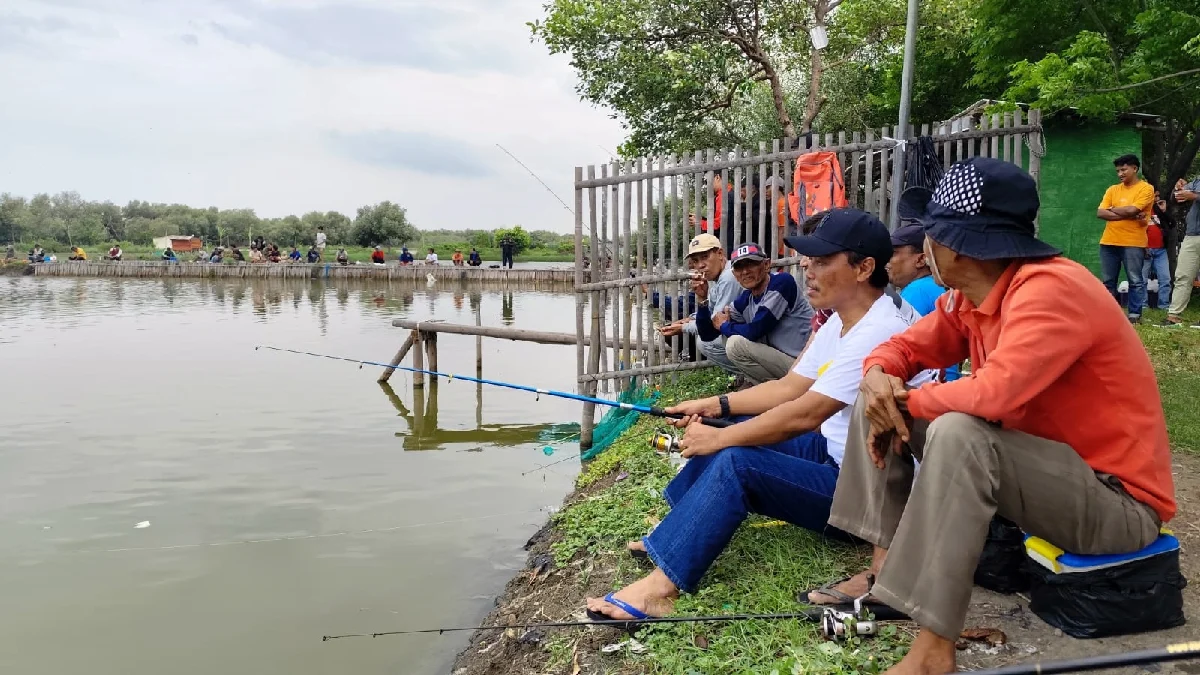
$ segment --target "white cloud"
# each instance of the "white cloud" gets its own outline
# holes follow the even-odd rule
[[[425,228],[494,227],[517,222],[534,229],[570,230],[571,215],[498,146],[509,149],[571,204],[573,166],[605,160],[624,135],[608,113],[579,101],[569,65],[530,40],[525,22],[540,17],[542,0],[444,0],[428,2],[306,2],[78,0],[9,1],[0,21],[0,87],[11,94],[0,112],[7,142],[0,144],[0,190],[23,194],[77,189],[87,199],[166,201],[225,208],[254,207],[263,217],[334,209],[352,215],[359,205],[390,199],[405,206],[416,223]]]

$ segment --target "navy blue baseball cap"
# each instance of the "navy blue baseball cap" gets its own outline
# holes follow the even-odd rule
[[[862,210],[851,208],[840,208],[829,211],[809,235],[792,236],[784,239],[787,245],[802,255],[810,257],[822,257],[845,251],[851,251],[867,257],[875,258],[877,266],[881,267],[889,261],[893,253],[893,246],[887,227],[876,217]]]
[[[953,164],[940,182],[920,219],[926,226],[926,232],[932,240],[964,256],[979,260],[1018,258],[1042,258],[1062,255],[1060,250],[1037,238],[1034,223],[1040,204],[1036,183],[1028,173],[1014,163],[992,158],[974,157]]]
[[[769,257],[756,242],[746,242],[733,250],[731,257],[731,263],[735,265],[739,262],[744,261],[764,261],[769,259]]]
[[[891,234],[891,240],[893,247],[908,246],[914,247],[918,249],[922,249],[924,245],[925,233],[925,227],[919,223],[902,225]]]

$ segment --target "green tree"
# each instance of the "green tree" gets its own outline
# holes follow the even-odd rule
[[[1113,0],[1075,0],[1053,4],[1031,0],[985,0],[980,10],[975,39],[976,82],[1006,85],[1005,99],[1027,102],[1050,112],[1072,106],[1086,118],[1108,120],[1127,112],[1155,113],[1169,120],[1164,141],[1162,167],[1146,166],[1147,177],[1161,185],[1170,185],[1187,173],[1195,161],[1200,143],[1200,9],[1193,0],[1144,0],[1138,3]],[[1024,30],[1036,19],[1038,31]]]
[[[514,245],[514,255],[519,254],[529,249],[531,244],[531,236],[520,225],[516,225],[511,228],[502,228],[496,229],[493,233],[494,240],[499,244],[502,238],[507,236],[512,238]]]
[[[26,200],[22,197],[15,196],[9,193],[2,193],[0,197],[0,241],[11,242],[21,241],[22,229],[28,217],[28,208]]]
[[[362,246],[371,246],[383,244],[394,244],[405,245],[417,239],[420,233],[408,220],[405,209],[389,201],[385,201],[372,206],[359,207],[354,223],[352,237],[355,242]]]
[[[260,220],[252,209],[234,209],[221,211],[218,220],[219,236],[221,243],[228,244],[232,243],[245,244],[250,240],[250,231],[261,228]]]

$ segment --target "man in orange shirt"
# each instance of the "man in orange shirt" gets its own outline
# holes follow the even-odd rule
[[[1176,509],[1167,432],[1154,370],[1138,335],[1094,275],[1033,235],[1039,200],[1034,180],[1014,164],[978,156],[955,164],[943,178],[921,221],[927,225],[925,251],[937,283],[952,290],[939,298],[934,311],[878,347],[863,361],[864,375],[853,413],[829,523],[876,545],[870,570],[808,593],[811,604],[836,604],[870,591],[870,600],[908,614],[922,629],[907,656],[887,673],[933,675],[956,671],[955,641],[964,625],[977,564],[993,517],[997,514],[1068,551],[1081,554],[1118,554],[1140,550],[1155,540]],[[973,372],[959,380],[906,389],[904,381],[921,370],[947,367],[970,356]],[[922,463],[914,484],[914,458]]]
[[[1147,228],[1153,207],[1154,187],[1138,178],[1140,163],[1136,155],[1126,154],[1114,160],[1119,183],[1110,187],[1106,192],[1097,212],[1097,218],[1108,222],[1100,241],[1100,258],[1103,282],[1111,295],[1119,300],[1117,280],[1123,265],[1128,281],[1128,317],[1130,322],[1138,323],[1146,300],[1146,281],[1142,271],[1147,243]]]

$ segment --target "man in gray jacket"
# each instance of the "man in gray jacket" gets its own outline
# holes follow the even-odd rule
[[[700,234],[689,243],[686,264],[693,277],[688,284],[698,303],[721,307],[731,304],[741,289],[733,274],[731,265],[727,261],[726,253],[717,237],[710,234]],[[696,337],[699,350],[708,359],[733,375],[739,372],[727,356],[725,350],[725,337],[719,336],[710,342],[700,339],[695,321],[695,314],[662,327],[659,332],[666,338],[685,333]]]

